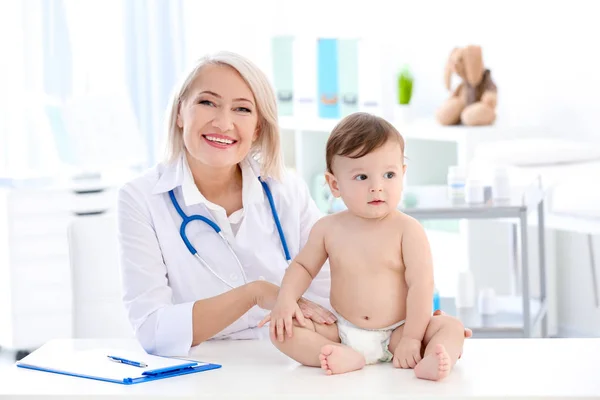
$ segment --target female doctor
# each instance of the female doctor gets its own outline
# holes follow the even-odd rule
[[[186,355],[191,347],[211,338],[268,338],[268,328],[255,328],[275,302],[278,289],[288,263],[305,243],[311,228],[320,215],[303,181],[283,171],[275,96],[265,75],[253,63],[238,55],[224,52],[201,60],[185,78],[172,99],[168,124],[168,159],[120,189],[118,203],[118,221],[124,303],[138,339],[147,352],[163,355]],[[329,311],[329,271],[327,265],[300,302],[306,316],[317,323],[335,323],[335,317]]]
[[[268,328],[257,326],[274,304],[287,265],[305,243],[312,226],[321,215],[302,180],[283,171],[275,96],[266,76],[251,62],[236,54],[223,52],[201,60],[186,76],[173,97],[168,122],[167,160],[121,188],[118,201],[118,221],[124,303],[138,339],[147,352],[162,355],[187,355],[191,347],[211,338],[231,338],[235,339],[268,338]],[[325,265],[299,304],[307,317],[318,323],[335,323],[335,318],[329,310],[329,266]]]

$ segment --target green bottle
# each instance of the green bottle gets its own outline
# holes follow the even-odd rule
[[[404,66],[401,71],[398,77],[398,103],[402,105],[408,105],[410,102],[412,96],[413,84],[414,79],[408,67],[409,66]]]

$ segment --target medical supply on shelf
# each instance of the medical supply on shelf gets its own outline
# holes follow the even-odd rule
[[[418,197],[415,193],[411,192],[405,192],[403,195],[403,200],[402,202],[404,207],[409,208],[413,208],[417,206],[418,204]]]
[[[496,314],[497,310],[496,301],[496,296],[495,292],[493,288],[490,287],[480,290],[479,294],[478,303],[478,307],[480,314],[485,315],[492,315]]]
[[[448,190],[448,194],[449,198],[453,201],[460,201],[464,200],[465,196],[465,186],[466,176],[465,172],[463,168],[458,166],[450,166],[448,170],[447,180]]]
[[[509,180],[508,171],[504,168],[499,168],[495,170],[493,179],[492,188],[492,196],[494,200],[510,200],[510,184]]]
[[[456,297],[455,301],[456,303],[456,308],[471,308],[475,306],[475,289],[474,278],[472,274],[468,269],[459,273],[458,280],[458,285]]]
[[[433,310],[434,312],[437,310],[441,309],[440,298],[440,294],[438,289],[436,288],[434,288],[433,305]]]
[[[483,182],[477,178],[469,178],[466,183],[465,188],[465,202],[471,204],[479,204],[485,202],[485,195]]]

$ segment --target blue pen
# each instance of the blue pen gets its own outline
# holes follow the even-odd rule
[[[128,360],[118,357],[108,355],[110,356],[107,356],[110,360],[124,364],[130,365],[138,367],[144,368],[148,367],[146,366],[148,365],[142,362],[139,362]]]

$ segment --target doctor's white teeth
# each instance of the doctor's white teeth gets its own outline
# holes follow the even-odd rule
[[[232,140],[222,138],[218,138],[209,136],[205,136],[206,139],[210,141],[226,144],[232,144],[235,142]]]

